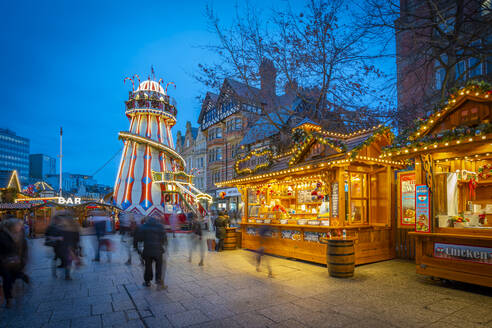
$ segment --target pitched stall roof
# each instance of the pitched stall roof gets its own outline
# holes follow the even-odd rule
[[[471,84],[461,89],[451,96],[446,104],[436,110],[428,117],[424,119],[420,119],[416,122],[414,130],[407,135],[401,136],[391,145],[383,149],[383,154],[379,157],[384,158],[390,157],[397,158],[403,158],[412,157],[422,152],[429,153],[434,152],[451,151],[450,147],[458,148],[465,147],[471,143],[480,144],[484,144],[491,140],[492,132],[492,123],[490,120],[492,117],[492,88],[490,85],[478,84]],[[468,119],[465,118],[471,114],[470,108],[474,110],[477,117]]]
[[[261,181],[288,176],[291,176],[297,172],[313,170],[334,165],[345,165],[352,161],[372,164],[400,166],[405,164],[401,162],[385,160],[374,157],[360,156],[358,154],[366,149],[376,142],[382,145],[389,144],[393,136],[388,127],[379,126],[374,128],[346,135],[316,129],[316,133],[324,135],[335,144],[338,151],[331,155],[308,160],[292,161],[297,151],[301,150],[298,145],[293,145],[288,152],[274,156],[270,166],[261,170],[261,172],[253,174],[241,176],[236,179],[217,183],[217,186],[230,186],[248,183],[255,181]],[[314,123],[307,120],[294,129],[301,129],[308,131]],[[314,143],[311,143],[304,147],[312,147]]]
[[[250,127],[245,135],[239,145],[249,145],[279,133],[278,126],[286,123],[294,116],[282,109],[278,114],[276,113],[268,113],[268,117],[261,117]]]
[[[16,170],[11,170],[13,171],[7,170],[0,170],[0,189],[12,188],[16,188],[19,192],[21,188],[19,180],[18,175]]]

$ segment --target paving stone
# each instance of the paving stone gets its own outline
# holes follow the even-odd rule
[[[153,314],[157,317],[160,317],[172,314],[186,311],[186,309],[181,303],[177,302],[172,302],[174,303],[169,303],[152,306],[151,305],[151,310]]]
[[[124,312],[112,312],[114,313],[110,313],[102,314],[102,319],[103,327],[110,327],[114,325],[122,324],[126,323],[127,320]]]
[[[71,320],[71,328],[98,328],[102,327],[102,321],[100,316],[94,316],[90,317],[85,317]]]
[[[63,320],[65,321],[50,322],[46,323],[41,327],[46,328],[70,328],[71,324],[71,320]]]
[[[131,321],[132,320],[139,320],[140,317],[138,312],[136,311],[138,310],[127,310],[125,312],[127,316],[127,320]]]
[[[100,304],[95,304],[91,306],[92,308],[92,315],[98,315],[106,313],[110,313],[113,312],[113,308],[111,303],[98,303]]]
[[[189,311],[170,314],[167,317],[174,327],[183,327],[196,324],[202,323],[211,320],[206,317],[203,313],[198,310],[193,310]]]
[[[232,319],[239,323],[242,327],[254,328],[261,327],[268,327],[274,324],[274,322],[268,318],[260,314],[254,313],[245,313],[234,316]]]
[[[207,266],[200,268],[186,261],[186,238],[180,235],[170,245],[166,282],[170,287],[163,291],[141,286],[143,269],[137,262],[130,266],[123,265],[127,255],[121,248],[114,253],[113,263],[94,263],[89,261],[75,273],[71,282],[51,277],[50,265],[45,256],[42,240],[30,240],[31,262],[27,268],[33,283],[28,287],[18,282],[14,288],[16,297],[13,309],[0,308],[0,328],[47,327],[145,327],[152,328],[177,326],[212,327],[267,326],[271,328],[296,327],[383,327],[425,327],[438,328],[443,327],[492,328],[492,290],[459,283],[445,284],[416,275],[414,263],[400,260],[386,261],[357,267],[355,277],[351,279],[336,279],[329,277],[325,267],[317,265],[270,257],[277,278],[268,279],[265,272],[258,274],[250,262],[254,255],[244,250],[207,254]],[[81,237],[89,260],[93,250],[90,238]],[[119,236],[114,236],[117,244]]]
[[[135,307],[132,301],[130,300],[124,300],[126,301],[112,302],[112,305],[115,312],[118,311],[122,311],[126,310],[135,309]]]
[[[148,328],[162,328],[173,327],[172,325],[167,318],[163,317],[158,318],[154,317],[148,317],[150,318],[145,318],[144,321]]]

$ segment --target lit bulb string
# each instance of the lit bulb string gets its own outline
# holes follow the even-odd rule
[[[303,129],[303,127],[311,128],[317,130],[321,133],[327,136],[342,139],[348,139],[368,133],[372,132],[383,126],[384,125],[380,124],[371,128],[366,129],[362,129],[348,134],[338,133],[327,131],[321,131],[321,127],[318,126],[313,124],[303,124],[303,125],[293,128],[293,132],[294,131],[298,129]]]
[[[140,136],[140,135],[127,132],[119,132],[119,139],[130,140],[142,144],[149,145],[165,152],[175,159],[181,163],[183,167],[186,167],[186,163],[182,156],[175,151],[171,148],[161,143],[155,141],[149,138]]]
[[[225,185],[243,184],[248,183],[254,181],[264,180],[281,176],[282,175],[300,173],[304,173],[307,171],[314,169],[320,169],[338,166],[344,166],[353,162],[374,163],[391,165],[398,166],[406,166],[406,163],[401,161],[389,160],[366,156],[357,155],[353,158],[337,159],[331,161],[299,167],[286,169],[280,171],[262,174],[243,178],[224,181],[214,184],[218,187],[227,186]]]
[[[492,153],[490,152],[484,153],[486,152],[483,153],[475,154],[458,157],[454,156],[452,156],[448,158],[443,158],[437,159],[436,158],[435,163],[439,163],[448,162],[454,160],[476,161],[479,161],[489,159]]]
[[[448,100],[445,106],[433,114],[424,122],[422,126],[418,126],[416,130],[411,137],[416,138],[424,135],[430,131],[432,127],[436,126],[440,121],[442,121],[449,112],[456,107],[456,106],[463,98],[472,96],[476,97],[480,99],[488,99],[490,95],[490,91],[484,92],[478,91],[478,86],[473,85],[460,89],[455,96],[452,95]]]
[[[380,155],[380,158],[394,157],[401,156],[409,155],[420,152],[441,151],[443,147],[454,147],[462,145],[467,145],[472,142],[486,142],[492,138],[492,133],[487,135],[475,136],[471,136],[463,138],[453,140],[449,140],[444,142],[436,142],[430,145],[417,147],[415,146],[404,147],[397,150],[389,151],[388,150],[384,153]]]

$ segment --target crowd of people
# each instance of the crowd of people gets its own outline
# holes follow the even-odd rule
[[[149,216],[139,216],[133,213],[124,211],[119,214],[119,232],[121,236],[120,241],[123,252],[126,256],[125,265],[132,265],[135,252],[140,263],[144,268],[143,285],[149,288],[153,280],[158,288],[166,289],[165,278],[168,249],[168,235],[162,220]],[[83,252],[81,241],[81,227],[78,221],[70,211],[65,210],[56,212],[45,232],[45,246],[52,248],[52,275],[57,278],[58,271],[63,271],[62,276],[66,280],[72,280],[72,274],[74,270],[83,265],[83,257],[88,256],[87,252]],[[12,291],[15,280],[20,279],[29,285],[30,279],[24,272],[27,261],[28,249],[26,238],[29,234],[25,229],[24,221],[12,217],[3,219],[0,223],[0,275],[2,279],[3,292],[7,307],[11,307]],[[222,251],[224,246],[224,240],[230,221],[226,211],[221,209],[215,216],[203,217],[200,213],[190,212],[186,213],[186,220],[185,224],[188,228],[188,260],[191,264],[194,254],[198,257],[198,266],[204,266],[205,250],[204,229],[210,230],[214,229],[217,240],[215,250]],[[103,259],[106,252],[106,261],[111,263],[111,254],[114,249],[114,239],[107,235],[112,229],[111,219],[103,211],[96,210],[89,214],[88,221],[93,229],[94,251],[92,261],[99,262]],[[172,214],[169,220],[170,235],[174,240],[177,231],[181,229],[177,214]]]

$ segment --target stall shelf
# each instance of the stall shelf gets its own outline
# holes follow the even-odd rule
[[[392,193],[392,169],[403,167],[403,162],[379,158],[381,148],[390,144],[393,136],[388,127],[379,126],[349,134],[343,134],[326,131],[310,121],[299,125],[292,130],[292,147],[284,153],[275,155],[269,148],[253,149],[241,156],[235,163],[237,178],[217,183],[217,187],[237,187],[244,203],[244,213],[241,224],[242,248],[257,249],[262,245],[267,253],[326,264],[326,244],[319,242],[325,238],[346,236],[355,240],[355,263],[360,264],[374,262],[393,258]]]
[[[416,271],[420,274],[492,287],[492,100],[492,93],[490,85],[483,83],[473,83],[453,94],[446,105],[436,110],[429,118],[419,121],[415,130],[401,143],[395,142],[392,146],[385,148],[380,158],[401,161],[409,161],[414,167],[416,188],[423,188],[422,200],[428,197],[428,211],[423,211],[425,204],[419,207],[419,190],[417,190],[417,205],[415,210],[413,226],[415,231],[409,234],[415,241]]]

